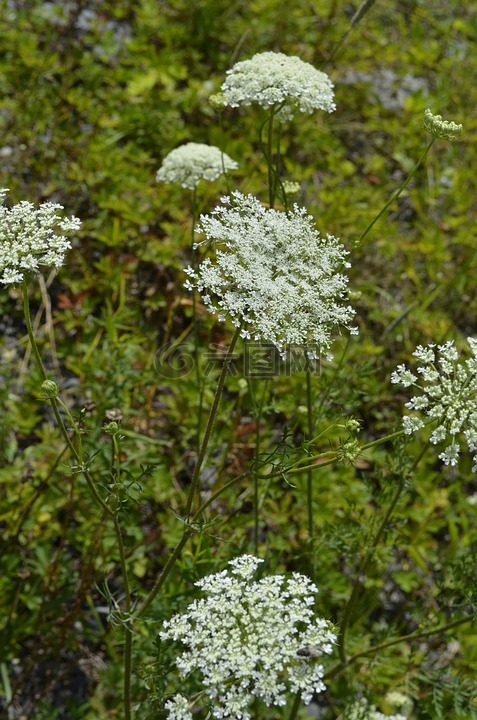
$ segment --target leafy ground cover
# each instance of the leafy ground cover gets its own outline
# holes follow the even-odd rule
[[[282,135],[282,177],[301,183],[297,199],[317,220],[317,227],[340,238],[350,253],[350,284],[359,337],[337,336],[332,355],[312,378],[317,441],[310,445],[304,368],[268,379],[247,376],[248,347],[238,344],[199,481],[205,498],[242,474],[242,480],[215,499],[177,558],[175,569],[134,630],[132,695],[135,718],[165,717],[164,701],[176,681],[172,650],[158,637],[163,620],[184,609],[198,593],[193,583],[243,552],[264,558],[269,573],[296,571],[312,577],[317,586],[319,615],[341,626],[355,585],[358,589],[348,622],[346,662],[336,654],[325,662],[326,688],[299,717],[339,718],[356,698],[365,697],[382,712],[420,719],[476,717],[477,636],[475,630],[477,485],[469,454],[453,467],[443,465],[425,433],[379,444],[352,457],[342,450],[349,440],[362,446],[399,429],[408,392],[389,382],[396,365],[409,362],[416,345],[454,340],[460,350],[477,331],[475,129],[476,15],[471,4],[420,1],[363,3],[360,18],[357,3],[260,0],[254,2],[126,0],[66,3],[0,0],[0,186],[10,188],[8,203],[57,201],[83,222],[64,267],[31,283],[32,322],[45,364],[83,435],[87,465],[93,468],[101,493],[116,493],[133,595],[144,599],[184,533],[183,507],[197,461],[199,417],[202,433],[231,333],[184,290],[194,212],[210,212],[230,183],[267,201],[267,167],[258,143],[259,109],[226,109],[220,116],[209,101],[234,63],[268,49],[296,56],[327,72],[335,84],[336,113],[300,116]],[[0,458],[1,588],[0,663],[4,717],[35,720],[123,718],[124,586],[114,528],[95,503],[60,433],[51,407],[40,398],[41,376],[32,358],[18,287],[0,291]],[[199,185],[197,193],[156,182],[155,175],[168,152],[190,141],[218,145],[240,164],[227,178]],[[412,170],[430,140],[421,123],[427,108],[465,126],[459,143],[436,142],[406,188],[360,243],[358,239]],[[338,447],[343,459],[313,470],[312,535],[310,529],[307,475],[285,472],[295,461]],[[361,571],[399,482],[403,487],[380,542]],[[253,718],[289,717],[261,706]],[[120,421],[120,436],[105,433],[104,425]],[[352,416],[361,423],[358,435],[347,423]],[[196,314],[200,352],[193,345]],[[397,705],[391,693],[400,693],[407,701]],[[111,469],[121,465],[121,485]],[[267,480],[269,467],[283,470]]]

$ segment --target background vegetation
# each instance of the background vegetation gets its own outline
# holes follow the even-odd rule
[[[477,335],[476,176],[476,15],[473,3],[377,0],[355,26],[349,25],[359,4],[328,0],[227,0],[120,0],[61,2],[0,0],[0,186],[11,188],[10,201],[59,202],[83,221],[81,234],[60,274],[45,276],[34,292],[37,333],[43,354],[84,431],[108,484],[111,438],[101,431],[105,421],[122,418],[121,461],[129,479],[125,541],[137,586],[148,590],[182,530],[176,514],[195,463],[198,398],[195,372],[183,375],[166,367],[161,348],[174,341],[189,343],[192,309],[182,270],[189,257],[191,197],[180,188],[156,185],[155,174],[165,154],[186,140],[218,145],[241,164],[235,176],[238,188],[265,198],[266,169],[255,141],[258,113],[227,109],[220,124],[208,100],[234,62],[266,49],[293,54],[327,71],[336,85],[336,113],[299,118],[286,137],[285,173],[302,184],[298,202],[307,206],[321,230],[339,236],[352,253],[351,281],[360,329],[359,338],[336,340],[335,361],[324,365],[315,388],[322,426],[351,415],[361,420],[363,443],[398,428],[405,396],[389,384],[390,372],[420,344]],[[30,359],[18,290],[0,292],[0,444],[1,608],[0,665],[6,717],[34,720],[120,718],[120,634],[107,617],[121,593],[114,538],[68,458],[49,409],[38,398],[39,377]],[[397,474],[409,483],[382,550],[373,560],[349,640],[351,652],[362,652],[385,637],[411,634],[424,623],[442,625],[476,607],[476,482],[468,456],[455,468],[443,468],[435,452],[427,452],[413,476],[409,469],[425,440],[417,437],[394,449],[386,444],[351,465],[338,464],[314,473],[320,615],[338,621],[359,561],[356,548],[365,547],[379,510],[388,504]],[[412,700],[411,718],[476,718],[477,634],[468,624],[449,633],[389,647],[354,664],[352,671],[335,677],[320,705],[321,718],[337,717],[347,702],[361,692],[387,712],[386,693],[398,689]],[[158,717],[165,665],[157,664],[157,630],[163,619],[189,602],[195,579],[223,566],[233,555],[253,551],[252,484],[245,482],[218,501],[216,522],[190,541],[171,580],[143,623],[135,647],[137,717]],[[259,552],[273,571],[294,569],[310,574],[304,480],[282,478],[262,490]],[[240,350],[236,376],[230,376],[202,483],[210,489],[253,464],[260,382],[244,382]],[[302,404],[304,375],[298,373],[269,382],[260,427],[263,453],[280,443],[284,453],[298,452],[307,426]],[[358,248],[353,244],[410,170],[428,143],[421,120],[426,107],[464,125],[463,140],[456,144],[438,142],[408,188]],[[203,369],[209,344],[225,349],[231,332],[199,309]],[[220,180],[198,189],[200,209],[209,210],[227,186]],[[205,399],[210,403],[218,370],[216,365],[205,377]],[[325,448],[341,439],[335,429],[323,440]]]

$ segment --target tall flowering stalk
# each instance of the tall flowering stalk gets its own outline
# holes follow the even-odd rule
[[[238,168],[238,163],[217,147],[201,143],[189,142],[171,151],[164,159],[156,175],[157,183],[178,184],[184,188],[192,191],[191,210],[191,227],[190,252],[192,267],[196,266],[195,240],[196,218],[198,213],[197,204],[197,188],[201,181],[212,182],[222,175]],[[196,294],[192,293],[194,354],[197,385],[199,389],[199,403],[197,425],[197,442],[200,443],[204,386],[200,371],[199,354],[199,344],[196,305]]]
[[[206,237],[204,243],[215,249],[215,259],[207,258],[195,269],[189,266],[186,271],[189,277],[185,284],[188,289],[199,292],[207,309],[223,321],[229,317],[243,338],[272,343],[284,354],[290,344],[305,347],[309,359],[315,359],[330,351],[334,331],[342,324],[352,333],[358,332],[350,324],[354,315],[354,309],[346,303],[348,279],[341,271],[349,268],[348,253],[338,239],[330,235],[323,236],[317,231],[312,217],[297,205],[288,213],[266,208],[254,197],[235,192],[222,199],[222,205],[207,215],[201,215],[199,229]],[[307,486],[310,539],[313,533],[312,509],[312,488],[310,480]],[[258,479],[255,478],[255,513],[258,513]],[[257,514],[255,520],[255,547],[257,544]],[[309,421],[310,438],[314,428]],[[309,400],[309,418],[313,414]]]
[[[64,264],[65,255],[71,245],[66,235],[79,230],[81,223],[77,217],[62,217],[63,206],[46,202],[36,208],[31,202],[23,201],[10,208],[0,206],[0,283],[7,285],[20,284],[22,289],[24,317],[33,354],[41,376],[40,397],[50,403],[61,433],[76,465],[82,472],[92,496],[105,515],[112,519],[118,549],[125,596],[125,615],[124,636],[125,640],[123,700],[124,720],[131,720],[131,682],[132,628],[128,625],[131,608],[131,599],[123,538],[117,511],[111,508],[99,493],[85,461],[82,444],[81,432],[65,403],[61,400],[58,387],[48,376],[37,344],[31,320],[29,298],[28,279],[36,274],[44,265],[59,268]],[[4,199],[8,190],[1,189],[0,200]],[[65,413],[69,425],[68,429],[59,408]]]
[[[237,63],[228,71],[219,96],[221,103],[233,107],[247,107],[255,103],[266,111],[266,118],[260,129],[260,144],[268,165],[269,193],[269,205],[273,209],[277,195],[280,189],[281,199],[286,205],[287,199],[280,176],[280,128],[275,132],[274,123],[276,119],[280,125],[287,121],[293,119],[297,113],[311,113],[319,109],[331,114],[336,108],[334,101],[333,85],[327,74],[318,70],[308,63],[295,56],[290,56],[277,52],[265,52],[256,54],[251,58]]]
[[[377,222],[390,206],[398,198],[408,185],[420,166],[422,165],[436,140],[439,139],[453,142],[459,140],[462,132],[463,126],[452,121],[446,121],[439,115],[433,115],[429,108],[424,112],[423,128],[432,135],[431,139],[422,154],[409,174],[401,185],[392,195],[388,201],[380,211],[367,226],[357,241],[358,244],[362,243],[365,238]]]

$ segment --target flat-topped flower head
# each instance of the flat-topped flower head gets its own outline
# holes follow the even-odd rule
[[[8,190],[0,188],[0,283],[6,285],[16,284],[23,281],[25,274],[38,271],[41,265],[58,268],[63,265],[66,251],[72,246],[65,235],[77,231],[82,223],[75,217],[63,217],[58,212],[63,210],[63,206],[47,202],[35,207],[31,202],[23,201],[9,208],[2,204]]]
[[[266,109],[274,107],[281,110],[278,115],[280,120],[292,119],[297,112],[310,113],[319,109],[330,113],[336,109],[334,101],[333,84],[327,75],[297,57],[274,52],[263,52],[255,55],[250,59],[236,63],[227,73],[226,79],[222,86],[222,100],[224,105],[229,105],[233,107],[248,106],[255,103]]]
[[[457,124],[452,121],[444,121],[441,115],[433,115],[430,109],[426,109],[424,116],[424,128],[431,134],[437,138],[443,139],[451,141],[455,141],[460,138],[463,128],[462,124]]]
[[[470,452],[474,453],[473,472],[477,472],[477,339],[468,337],[467,341],[470,348],[471,356],[462,362],[452,340],[436,347],[433,343],[425,347],[418,346],[413,355],[423,364],[416,369],[420,379],[404,365],[400,365],[391,376],[391,382],[400,384],[406,388],[411,386],[420,392],[405,404],[407,408],[416,411],[416,415],[403,417],[403,426],[407,435],[419,430],[425,425],[421,415],[438,422],[429,439],[434,445],[450,439],[450,443],[438,457],[446,464],[453,466],[457,464],[460,451],[458,436],[463,436]]]
[[[250,720],[254,701],[262,701],[268,706],[284,706],[288,695],[300,693],[305,705],[311,701],[313,694],[324,692],[322,658],[331,653],[336,637],[331,626],[326,620],[316,617],[313,610],[317,588],[308,577],[295,572],[290,576],[276,575],[254,580],[253,576],[261,560],[247,555],[230,562],[231,569],[205,577],[196,584],[206,596],[190,604],[185,612],[164,623],[160,638],[182,642],[187,648],[175,661],[182,678],[199,676],[206,695],[205,703],[215,718],[229,717]],[[191,720],[191,709],[183,695],[176,695],[164,705],[169,712],[169,720]]]
[[[217,147],[199,143],[190,142],[171,151],[164,159],[161,167],[157,173],[156,178],[157,182],[176,183],[185,188],[194,189],[198,184],[200,180],[213,181],[225,172],[237,169],[238,164]]]
[[[327,352],[332,342],[332,331],[339,325],[346,326],[353,333],[358,332],[348,326],[354,315],[354,310],[346,304],[348,279],[340,270],[351,267],[346,260],[348,253],[338,239],[330,235],[322,236],[316,228],[312,217],[296,205],[290,212],[267,209],[253,196],[245,196],[237,191],[222,199],[223,204],[207,215],[201,215],[199,230],[216,249],[215,259],[206,258],[196,269],[189,267],[185,272],[190,276],[184,286],[189,289],[197,288],[208,310],[224,320],[228,315],[235,326],[243,326],[243,337],[272,342],[281,352],[285,352],[287,345],[318,348],[319,352],[310,353],[310,357],[317,357],[323,351]]]

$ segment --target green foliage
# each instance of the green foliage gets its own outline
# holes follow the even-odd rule
[[[315,577],[320,614],[340,624],[357,577],[358,589],[347,632],[348,665],[335,657],[326,668],[328,692],[317,699],[323,718],[336,718],[356,696],[365,695],[384,712],[399,712],[385,700],[395,690],[411,699],[411,720],[477,718],[476,560],[475,479],[468,457],[456,468],[443,468],[431,446],[414,467],[427,435],[374,446],[350,461],[345,452],[347,442],[369,443],[398,429],[406,394],[392,391],[388,375],[417,345],[476,335],[475,162],[475,20],[472,6],[454,2],[375,3],[337,49],[359,3],[213,0],[162,2],[156,0],[54,3],[0,1],[0,186],[11,188],[12,201],[58,201],[83,220],[79,239],[60,274],[32,287],[32,310],[39,350],[82,437],[84,469],[92,471],[100,495],[118,511],[133,597],[145,599],[185,529],[184,507],[197,458],[198,423],[203,433],[230,331],[198,306],[199,374],[167,371],[163,347],[178,346],[178,361],[194,359],[193,309],[181,269],[190,262],[192,198],[180,188],[156,185],[155,174],[165,154],[184,141],[216,143],[241,164],[232,182],[266,200],[266,166],[260,153],[257,128],[264,118],[260,110],[225,109],[219,118],[207,98],[220,87],[225,71],[237,60],[265,50],[281,50],[326,69],[336,86],[337,111],[328,117],[306,116],[291,124],[283,138],[283,177],[302,184],[297,203],[308,206],[320,230],[340,237],[351,253],[350,281],[360,328],[359,339],[338,338],[318,377],[313,377],[315,440],[308,438],[305,372],[245,383],[243,347],[238,347],[200,478],[202,501],[235,477],[241,478],[208,506],[159,594],[135,627],[133,695],[137,718],[161,717],[172,661],[170,650],[156,643],[160,623],[195,598],[194,582],[240,553],[260,553],[270,571],[296,570]],[[0,292],[0,618],[0,712],[30,720],[121,718],[123,633],[128,621],[118,542],[111,519],[94,500],[49,405],[39,399],[40,376],[30,356],[18,290]],[[428,140],[420,124],[426,107],[465,125],[461,143],[437,143],[404,192],[359,246],[356,240],[412,169]],[[208,211],[229,186],[224,178],[197,189],[198,210]],[[313,534],[308,533],[307,474],[292,467],[297,463],[313,464]],[[377,548],[372,545],[400,481],[403,488]],[[103,425],[120,422],[116,446]],[[362,423],[358,434],[345,428],[350,415]],[[337,447],[342,461],[326,462]],[[258,496],[258,541],[253,517]],[[365,574],[359,575],[371,547]],[[67,428],[72,420],[61,410]]]

